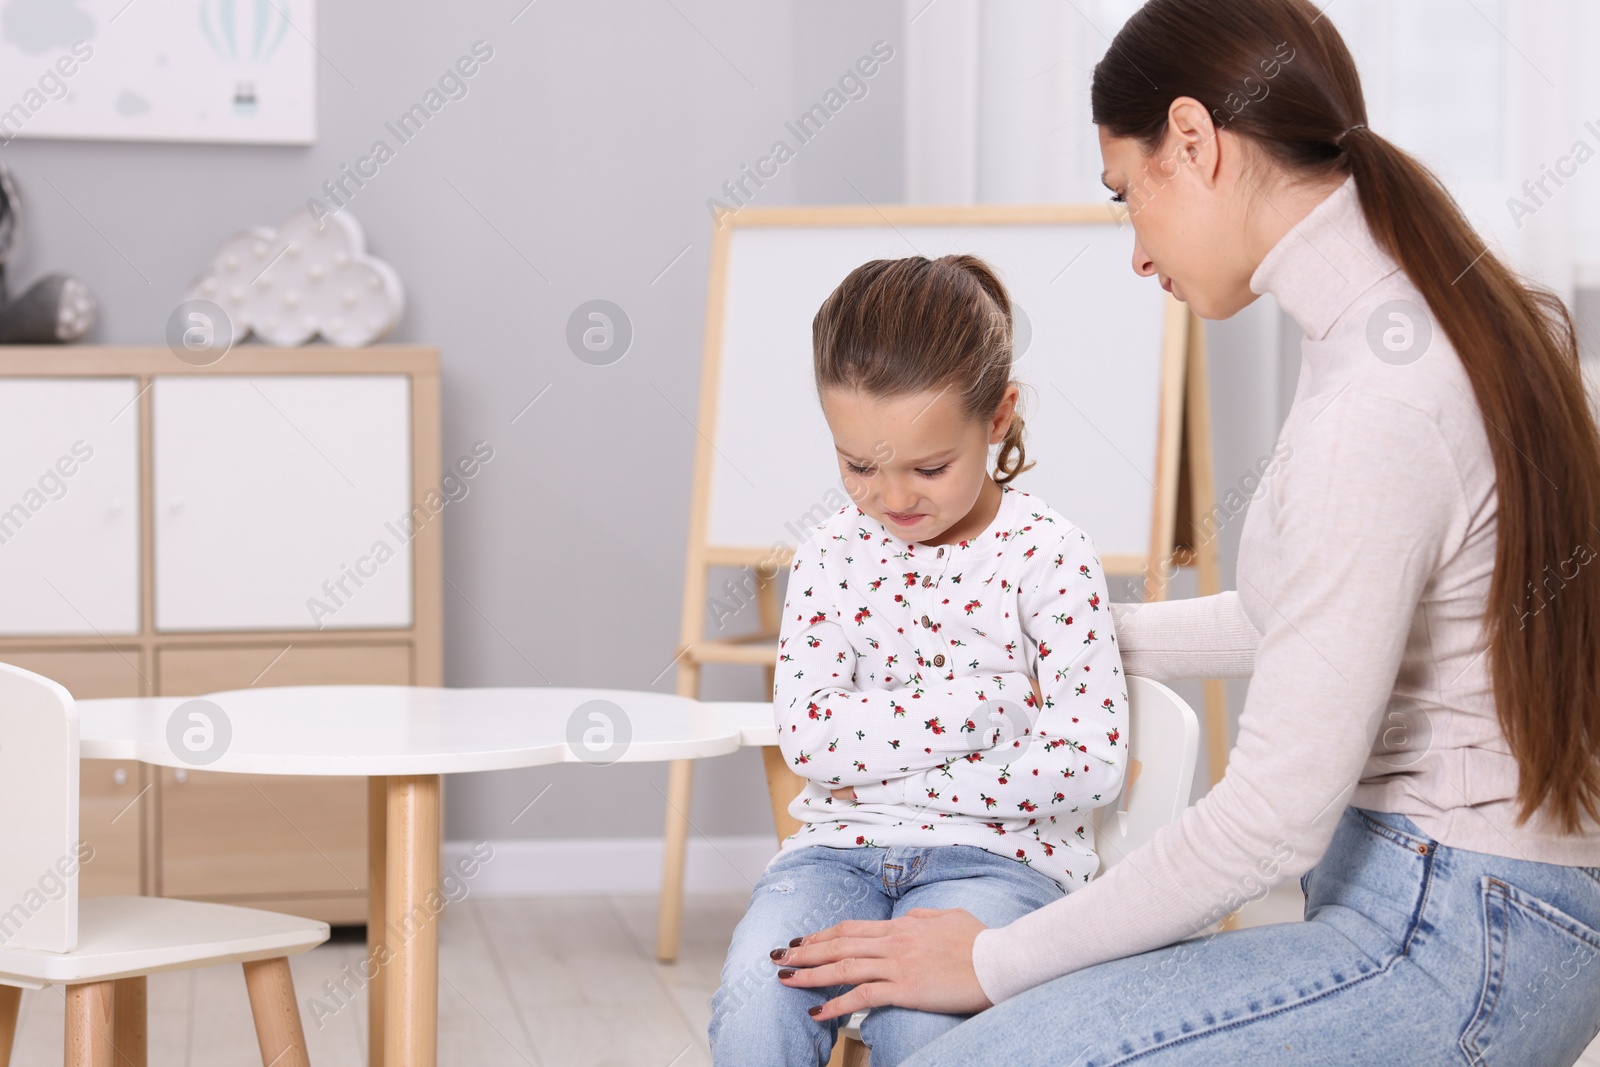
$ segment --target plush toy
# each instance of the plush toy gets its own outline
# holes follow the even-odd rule
[[[96,307],[95,300],[84,282],[70,275],[52,274],[40,279],[19,296],[12,299],[6,277],[6,266],[15,247],[20,207],[20,200],[8,169],[0,162],[0,344],[37,344],[73,342],[85,336],[94,323]]]

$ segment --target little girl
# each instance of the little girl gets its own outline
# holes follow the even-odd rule
[[[709,1030],[714,1063],[740,1067],[826,1064],[839,1020],[817,1023],[806,1014],[847,987],[805,988],[783,985],[771,954],[800,936],[848,919],[890,919],[915,908],[963,908],[990,927],[1002,926],[1090,880],[1098,867],[1089,812],[1119,795],[1127,748],[1126,693],[1099,560],[1087,534],[1037,498],[1006,484],[1027,468],[1012,365],[1012,313],[1003,285],[981,259],[964,256],[872,261],[854,270],[822,305],[813,322],[817,390],[852,500],[797,547],[788,580],[773,694],[781,751],[807,785],[788,809],[804,825],[786,840],[755,887],[722,971]],[[887,1007],[872,1010],[862,1028],[874,1067],[892,1067],[966,1017]],[[989,448],[1000,444],[995,476],[988,473]]]

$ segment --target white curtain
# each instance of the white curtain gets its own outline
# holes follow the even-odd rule
[[[1324,8],[1344,36],[1361,70],[1372,128],[1421,157],[1444,180],[1487,241],[1518,268],[1571,300],[1575,280],[1600,285],[1600,72],[1581,58],[1600,44],[1600,4],[1555,0],[1332,0]],[[908,41],[907,134],[908,199],[913,203],[1056,202],[1101,199],[1099,147],[1089,116],[1088,90],[1092,67],[1138,2],[1123,0],[907,0]]]

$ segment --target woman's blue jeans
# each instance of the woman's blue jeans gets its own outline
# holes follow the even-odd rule
[[[849,919],[891,919],[915,908],[964,908],[990,926],[1001,926],[1064,895],[1061,883],[1019,862],[970,845],[838,848],[814,844],[778,854],[755,885],[747,912],[735,930],[712,1006],[709,1033],[713,1062],[720,1067],[808,1067],[827,1064],[842,1019],[817,1023],[806,1011],[842,993],[849,987],[794,988],[780,984],[770,952],[793,939]],[[891,1007],[874,1009],[863,1024],[863,1040],[871,1047],[871,1067],[893,1067],[907,1056],[969,1017]]]
[[[905,1067],[1188,1065],[1404,1064],[1539,1067],[1573,1064],[1600,1028],[1600,868],[1561,866],[1440,846],[1404,816],[1348,807],[1323,858],[1302,879],[1308,921],[1223,932],[1080,970],[1029,989],[965,1021],[906,1061]]]

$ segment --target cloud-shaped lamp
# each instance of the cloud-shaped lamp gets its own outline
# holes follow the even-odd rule
[[[363,230],[347,210],[315,220],[307,209],[301,207],[284,219],[276,230],[258,226],[224,240],[204,273],[190,285],[184,299],[207,299],[219,305],[230,317],[236,342],[253,333],[266,343],[289,346],[303,344],[319,334],[335,345],[361,347],[387,334],[401,318],[404,302],[403,286],[396,272],[384,262],[366,254]]]

